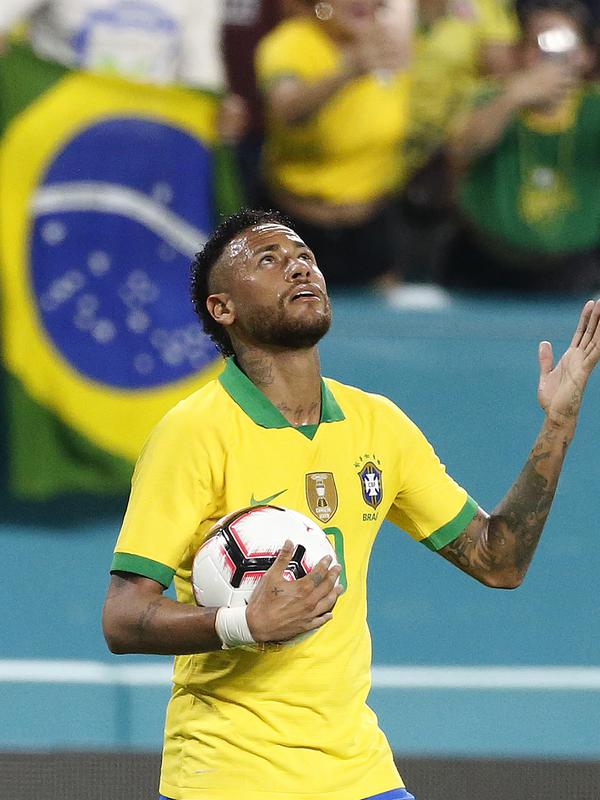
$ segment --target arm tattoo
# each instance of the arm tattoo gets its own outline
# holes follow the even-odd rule
[[[538,543],[554,497],[568,442],[563,436],[562,440],[556,430],[546,428],[539,436],[527,462],[514,485],[492,515],[489,526],[489,535],[490,545],[500,557],[502,561],[506,561],[508,557],[521,579],[526,573]]]
[[[550,510],[556,487],[556,481],[551,482],[536,470],[536,464],[543,458],[547,458],[547,453],[536,458],[530,458],[515,485],[490,521],[491,534],[498,540],[498,545],[502,541],[514,550],[514,562],[517,569],[524,574],[530,563],[542,532],[543,526]]]
[[[461,534],[445,548],[444,553],[448,557],[458,566],[467,571],[471,565],[471,561],[473,557],[472,552],[475,542],[475,540],[468,529]],[[478,511],[476,519],[482,519],[482,515]]]
[[[143,640],[150,627],[151,624],[161,604],[163,598],[159,597],[152,601],[141,613],[137,623],[137,630],[140,637]]]
[[[544,426],[524,467],[516,481],[488,520],[480,511],[469,526],[452,542],[443,549],[443,555],[460,568],[477,578],[491,585],[516,586],[521,582],[531,562],[549,512],[555,493],[562,465],[570,439],[570,435],[550,426]]]

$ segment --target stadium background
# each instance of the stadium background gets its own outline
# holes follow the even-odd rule
[[[369,576],[369,615],[373,638],[373,705],[390,740],[406,782],[420,800],[560,800],[597,800],[600,796],[600,635],[596,593],[600,563],[597,536],[600,503],[598,458],[600,381],[595,375],[585,401],[584,411],[540,548],[524,586],[515,592],[493,592],[480,586],[390,526],[384,526],[374,549]],[[23,386],[14,394],[14,364],[0,372],[2,396],[0,438],[0,552],[2,556],[2,620],[0,638],[0,797],[9,800],[116,800],[154,797],[165,704],[169,693],[169,658],[110,656],[101,634],[100,617],[111,554],[126,499],[120,492],[100,495],[88,492],[26,502],[8,492],[15,424],[20,424],[25,470],[42,443],[38,433],[49,420],[33,415]],[[485,507],[491,510],[517,475],[542,418],[536,400],[538,341],[549,337],[558,351],[567,344],[581,306],[580,301],[542,298],[536,300],[456,294],[447,308],[425,312],[389,308],[382,299],[365,292],[334,295],[334,325],[321,350],[325,375],[392,397],[417,422],[435,446],[451,473]],[[212,149],[218,185],[205,189],[232,197],[220,155]],[[76,442],[57,427],[54,438],[68,449]],[[59,472],[49,460],[43,494]],[[102,462],[104,472],[117,482],[122,472]],[[34,374],[43,367],[25,350]],[[7,306],[5,294],[3,337],[7,342]],[[88,474],[91,486],[103,471]],[[4,102],[2,114],[15,109]]]
[[[370,618],[374,643],[374,686],[371,699],[412,788],[425,800],[460,798],[597,798],[599,794],[600,645],[596,588],[600,569],[597,540],[599,506],[597,453],[600,386],[596,377],[589,390],[579,428],[541,546],[524,586],[514,592],[493,592],[478,585],[390,526],[383,527],[370,566]],[[125,755],[159,750],[164,707],[168,694],[168,659],[108,655],[99,624],[111,552],[123,504],[91,500],[57,505],[51,519],[23,524],[15,510],[2,515],[2,660],[0,664],[0,744],[5,751],[36,752],[34,757],[0,757],[0,787],[5,798],[149,797],[157,760]],[[565,345],[579,308],[575,301],[518,302],[459,296],[450,310],[426,313],[390,311],[372,297],[335,296],[335,324],[322,346],[325,373],[394,398],[423,427],[452,472],[486,508],[491,508],[518,472],[541,418],[536,402],[536,345],[540,338],[552,338],[557,348]],[[85,751],[78,758],[65,756],[65,751]]]

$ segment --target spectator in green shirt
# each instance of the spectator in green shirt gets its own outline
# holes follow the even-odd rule
[[[545,291],[588,292],[600,288],[600,92],[598,86],[585,82],[594,66],[593,26],[586,7],[577,0],[528,0],[520,8],[521,39],[518,50],[519,69],[499,87],[486,89],[469,112],[453,137],[449,150],[458,175],[457,200],[464,227],[450,254],[446,278],[449,284]]]

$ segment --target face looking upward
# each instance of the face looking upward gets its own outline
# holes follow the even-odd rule
[[[253,346],[262,346],[296,350],[313,347],[329,329],[331,321],[331,308],[323,276],[316,263],[313,253],[293,230],[279,223],[267,222],[247,229],[236,236],[226,247],[214,270],[210,283],[217,290],[207,298],[207,305],[215,320],[226,326],[235,348],[237,343]]]

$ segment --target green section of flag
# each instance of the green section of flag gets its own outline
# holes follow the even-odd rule
[[[4,389],[7,437],[3,445],[7,452],[9,468],[7,489],[14,497],[22,499],[46,500],[62,493],[84,492],[112,495],[124,493],[128,488],[133,468],[131,463],[101,450],[80,434],[59,420],[55,415],[32,399],[18,380],[6,372],[4,378]]]
[[[4,131],[9,122],[65,75],[69,73],[68,69],[58,64],[37,58],[32,52],[30,48],[23,44],[14,44],[0,60],[0,132]]]

